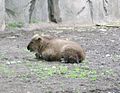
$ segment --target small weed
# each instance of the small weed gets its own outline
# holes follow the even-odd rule
[[[83,79],[88,78],[93,79],[93,77],[95,77],[97,73],[96,74],[96,70],[91,70],[93,69],[90,70],[88,66],[83,66],[81,67],[75,67],[71,70],[69,72],[66,76],[68,78],[79,78]],[[94,80],[95,80],[95,79],[94,78]]]
[[[4,58],[6,56],[4,54],[0,53],[0,60]]]
[[[26,73],[24,74],[20,74],[19,77],[22,78],[20,79],[25,81],[29,80],[30,76],[31,78],[30,74]]]
[[[8,76],[12,76],[15,72],[8,67],[7,65],[1,64],[0,65],[0,74],[3,75]]]
[[[39,23],[39,20],[35,19],[33,19],[32,18],[31,23]]]
[[[11,29],[18,28],[20,28],[24,26],[24,23],[22,22],[15,22],[7,24],[7,27]]]
[[[101,75],[104,76],[109,75],[113,75],[113,73],[114,73],[112,69],[106,69],[102,71]]]
[[[85,61],[84,59],[82,63],[86,65],[87,64],[89,63],[89,60],[85,59]]]
[[[115,62],[116,61],[120,60],[120,55],[113,55],[112,58]]]
[[[62,75],[67,73],[68,69],[68,67],[66,66],[59,66],[59,68],[57,70],[58,74],[62,74]]]
[[[65,74],[68,70],[69,69],[65,66],[57,66],[59,67],[54,66],[50,67],[52,66],[41,65],[43,64],[37,65],[33,65],[35,66],[28,64],[30,65],[26,65],[31,69],[32,72],[36,73],[37,76],[44,79],[45,78],[56,75],[61,75]]]
[[[98,77],[98,75],[96,70],[93,70],[89,72],[89,77],[92,81],[96,81]]]

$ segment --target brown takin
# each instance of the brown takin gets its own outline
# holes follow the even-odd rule
[[[77,63],[82,62],[85,58],[85,53],[84,51],[78,43],[71,41],[60,39],[52,38],[48,36],[41,36],[37,34],[35,35],[34,35],[32,39],[29,44],[28,43],[27,49],[31,51],[29,52],[33,52],[37,53],[34,55],[38,58],[48,61],[59,61],[69,63]]]

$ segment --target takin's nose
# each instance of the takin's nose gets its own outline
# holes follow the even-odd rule
[[[30,50],[29,44],[27,47],[28,50]]]

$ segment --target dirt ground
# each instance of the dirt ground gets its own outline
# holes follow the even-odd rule
[[[77,27],[77,26],[73,28],[68,27],[64,27],[60,26],[62,27],[58,27],[50,28],[51,27],[41,29],[36,31],[18,30],[9,30],[2,32],[0,32],[0,93],[120,93],[120,28],[116,28],[94,27]],[[31,38],[35,33],[44,34],[57,37],[59,38],[68,39],[78,42],[85,50],[86,54],[86,58],[85,62],[77,64],[68,64],[57,62],[47,62],[43,60],[39,60],[35,59],[34,53],[29,53],[31,52],[27,51],[26,47]],[[94,78],[91,79],[89,76],[79,77],[76,75],[75,77],[69,76],[71,77],[67,77],[63,76],[68,72],[61,74],[56,74],[52,73],[51,76],[47,75],[47,78],[40,78],[45,76],[41,74],[36,74],[34,70],[36,65],[38,66],[39,65],[38,73],[40,68],[44,65],[50,68],[53,68],[61,66],[69,68],[72,71],[71,69],[76,66],[80,69],[81,69],[83,65],[87,67],[87,71],[93,71],[94,69],[95,75],[94,73]],[[44,72],[43,68],[40,73],[43,71],[43,72],[44,74]]]

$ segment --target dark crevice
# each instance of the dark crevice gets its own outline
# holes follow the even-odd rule
[[[85,9],[85,5],[84,8],[83,6],[81,10],[77,12],[77,16],[78,15]]]
[[[32,16],[35,6],[36,0],[31,0],[30,3],[29,16],[29,23],[31,23],[31,20]]]
[[[108,4],[108,0],[104,0],[107,4]]]
[[[10,9],[6,8],[5,9],[5,10],[9,17],[10,15],[15,16],[16,16],[14,11]]]
[[[106,17],[108,15],[108,11],[106,5],[108,5],[108,1],[107,0],[103,0],[103,6],[105,13]]]
[[[7,6],[7,2],[9,2],[9,0],[5,0],[5,11],[9,17],[12,16],[14,16],[15,18],[16,14],[15,11],[11,9],[8,7]]]
[[[90,13],[92,21],[93,24],[93,5],[91,0],[87,0],[88,3],[90,8]]]
[[[48,8],[49,16],[49,20],[52,22],[58,23],[61,22],[60,14],[59,3],[58,5],[59,1],[60,0],[48,0]]]

